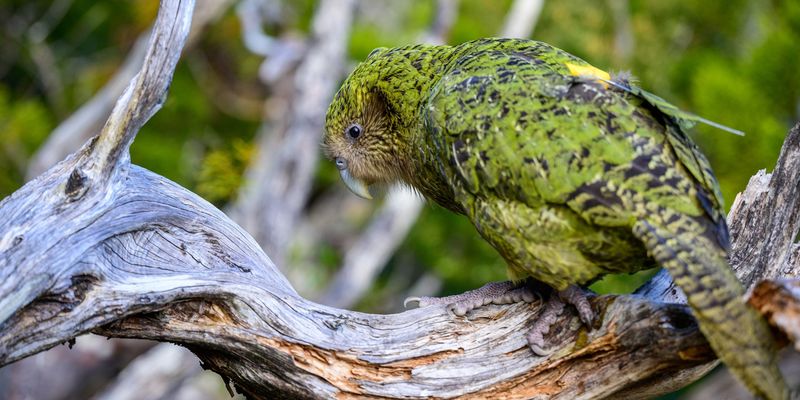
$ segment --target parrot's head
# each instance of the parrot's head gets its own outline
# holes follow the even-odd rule
[[[327,112],[323,148],[328,158],[334,161],[343,181],[352,192],[364,198],[371,198],[368,188],[373,184],[393,183],[403,179],[403,155],[401,149],[408,147],[403,141],[405,127],[399,114],[394,111],[387,100],[387,93],[382,87],[382,75],[385,71],[385,60],[378,55],[385,49],[378,49],[356,68],[343,84],[335,96]]]

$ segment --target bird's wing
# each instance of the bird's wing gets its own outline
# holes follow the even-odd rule
[[[683,130],[688,130],[698,123],[705,124],[721,130],[741,136],[746,134],[741,131],[715,122],[686,111],[680,109],[662,98],[628,82],[604,78],[603,81],[617,89],[628,92],[641,99],[653,107],[657,109],[663,114],[672,118]]]
[[[608,80],[603,80],[613,90],[617,90],[630,94],[636,101],[640,102],[640,107],[646,108],[665,126],[665,133],[669,143],[683,167],[687,169],[698,184],[698,199],[705,210],[720,227],[721,243],[725,248],[729,247],[729,240],[725,218],[723,201],[719,185],[714,175],[709,161],[686,132],[699,122],[738,135],[744,135],[743,132],[714,122],[685,111],[681,110],[660,97],[655,95],[627,82],[620,82]]]
[[[596,224],[608,226],[630,226],[634,217],[621,192],[651,196],[652,201],[681,212],[707,214],[715,224],[720,243],[726,245],[727,235],[719,190],[707,160],[686,134],[674,115],[665,112],[667,102],[653,104],[655,97],[642,91],[622,90],[605,82],[607,74],[564,52],[545,45],[538,45],[531,48],[474,51],[462,56],[436,86],[429,101],[425,118],[430,134],[427,139],[438,152],[443,169],[464,202],[484,198],[512,199],[533,206],[544,203],[568,205]]]

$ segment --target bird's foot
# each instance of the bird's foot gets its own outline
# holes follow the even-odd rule
[[[484,305],[493,304],[509,304],[519,302],[531,302],[540,298],[538,293],[534,289],[527,281],[520,284],[516,284],[510,281],[492,282],[487,284],[480,288],[456,295],[441,297],[410,297],[404,300],[404,305],[407,309],[410,303],[417,303],[419,308],[437,305],[447,305],[449,310],[456,315],[461,316],[474,309]]]
[[[591,327],[595,316],[595,314],[589,302],[589,299],[592,293],[575,285],[571,285],[566,289],[558,292],[558,296],[561,301],[572,305],[575,307],[581,320],[587,327]]]
[[[564,309],[565,304],[571,304],[577,309],[580,320],[588,327],[591,327],[594,317],[594,312],[588,300],[589,294],[581,288],[575,285],[571,285],[566,289],[559,292],[555,295],[551,295],[549,299],[545,304],[543,310],[526,336],[529,346],[534,353],[539,356],[546,356],[550,354],[545,345],[545,335],[549,333],[552,326],[558,321],[558,317]]]

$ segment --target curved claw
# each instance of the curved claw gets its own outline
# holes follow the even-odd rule
[[[578,312],[578,316],[585,326],[591,329],[595,317],[595,313],[589,301],[590,295],[592,294],[577,286],[573,285],[558,293],[558,296],[565,302],[573,305]]]
[[[588,308],[576,307],[578,311],[579,317],[583,324],[587,327],[591,329],[593,325],[595,314],[590,305]]]
[[[448,310],[456,316],[465,316],[469,311],[479,307],[483,304],[473,303],[457,302],[448,306]]]
[[[542,357],[546,357],[552,355],[555,351],[555,349],[549,349],[549,350],[542,347],[537,344],[531,343],[529,343],[529,347],[533,353],[537,356]]]

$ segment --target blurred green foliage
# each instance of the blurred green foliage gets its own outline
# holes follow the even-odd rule
[[[251,160],[254,147],[240,139],[236,139],[232,143],[231,149],[215,149],[207,153],[198,176],[197,192],[207,200],[213,202],[219,202],[231,199],[242,184],[243,177],[242,173]]]
[[[0,187],[12,189],[18,187],[25,174],[28,159],[53,128],[53,116],[42,102],[29,98],[17,100],[12,99],[8,89],[0,86],[0,170],[5,171],[0,177]]]
[[[800,115],[800,2],[756,0],[670,1],[649,0],[547,1],[531,38],[549,42],[610,71],[630,70],[647,89],[696,114],[747,132],[743,139],[705,126],[697,128],[694,136],[711,160],[729,204],[756,170],[773,166],[786,131]],[[0,196],[7,196],[22,184],[27,160],[57,124],[90,98],[110,78],[139,34],[152,22],[158,2],[77,0],[65,2],[12,0],[0,4],[0,169]],[[235,197],[245,167],[252,156],[253,140],[269,98],[277,89],[261,84],[256,75],[262,59],[244,48],[238,19],[231,9],[183,56],[165,106],[140,132],[131,151],[134,162],[180,183],[222,207]],[[430,271],[443,280],[443,292],[454,293],[505,277],[504,263],[464,219],[431,205],[424,209],[421,218],[381,276],[377,289],[360,305],[365,310],[381,309],[375,305],[392,287],[391,281],[404,274],[409,282]],[[401,45],[418,41],[437,11],[434,0],[398,1],[361,1],[348,49],[353,60],[363,59],[374,47]],[[448,42],[457,43],[499,33],[511,0],[462,0]],[[264,31],[274,35],[303,35],[308,31],[315,1],[276,1],[281,17],[269,21]],[[324,244],[315,255],[321,275],[328,275],[341,260],[344,245]],[[334,167],[323,161],[318,170],[312,203],[339,183]],[[649,275],[641,274],[634,277],[611,277],[594,285],[600,291],[629,291]]]

